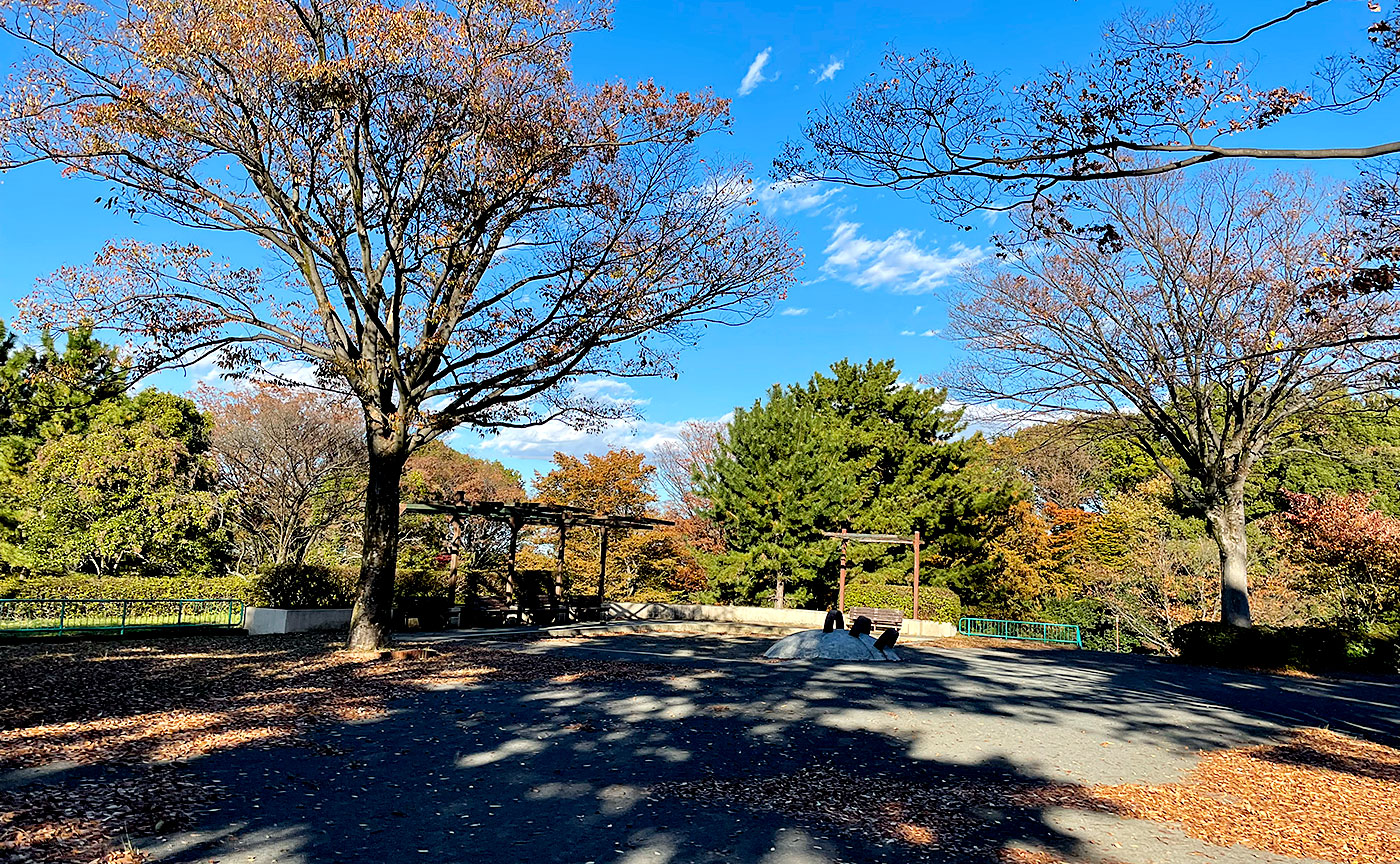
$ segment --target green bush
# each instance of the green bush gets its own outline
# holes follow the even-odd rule
[[[1268,627],[1237,628],[1220,622],[1198,621],[1182,625],[1173,632],[1172,641],[1181,658],[1188,662],[1220,666],[1294,670],[1312,672],[1354,671],[1359,672],[1400,672],[1400,644],[1395,639],[1352,632],[1332,627]]]
[[[845,600],[848,609],[854,606],[877,608],[899,609],[907,618],[914,618],[912,586],[857,582],[847,585]],[[920,600],[919,619],[956,623],[961,615],[961,601],[952,591],[943,587],[934,586],[920,588]]]
[[[0,597],[27,599],[215,599],[232,598],[248,604],[257,600],[257,586],[254,579],[246,576],[232,575],[220,577],[158,577],[124,576],[103,577],[71,574],[42,576],[0,578]]]
[[[256,593],[257,605],[275,608],[302,609],[344,608],[352,605],[355,585],[353,571],[319,565],[286,563],[262,568],[256,576]]]

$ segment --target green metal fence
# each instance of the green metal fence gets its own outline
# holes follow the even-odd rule
[[[216,627],[239,628],[243,626],[244,608],[241,601],[230,599],[121,600],[112,599],[0,599],[0,634],[57,634],[98,631],[124,633],[129,631],[187,627]]]
[[[1079,626],[1062,624],[962,617],[958,623],[958,631],[959,635],[993,638],[1000,638],[1060,644],[1072,644],[1082,648],[1082,640]]]

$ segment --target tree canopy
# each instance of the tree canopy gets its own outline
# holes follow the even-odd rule
[[[968,292],[949,315],[956,332],[973,350],[960,383],[974,398],[1011,400],[1037,412],[1068,413],[1120,423],[1174,484],[1178,495],[1203,512],[1221,551],[1222,614],[1231,624],[1249,626],[1244,489],[1256,464],[1302,426],[1347,405],[1348,394],[1383,391],[1395,366],[1392,351],[1369,337],[1394,332],[1400,321],[1400,303],[1386,294],[1318,294],[1316,285],[1333,274],[1349,272],[1355,259],[1346,220],[1334,207],[1336,195],[1281,174],[1266,180],[1241,169],[1219,169],[1188,177],[1176,174],[1111,182],[1084,188],[1080,206],[1100,220],[1093,230],[1042,227],[1040,250],[1028,249],[968,277]]]
[[[725,591],[737,599],[752,600],[770,591],[782,577],[787,598],[797,605],[829,603],[836,597],[835,542],[822,540],[818,532],[845,529],[860,532],[911,534],[920,530],[929,546],[925,561],[939,574],[936,580],[954,587],[990,565],[985,544],[1017,493],[1016,485],[994,470],[980,436],[966,436],[961,410],[946,406],[946,391],[901,382],[893,361],[856,363],[841,361],[803,385],[772,388],[766,400],[737,411],[712,466],[705,472],[699,491],[711,504],[709,514],[722,534],[727,551],[718,560]],[[854,552],[852,567],[874,581],[908,583],[913,561],[906,549],[867,548]]]
[[[1213,6],[1192,1],[1155,12],[1133,9],[1105,27],[1101,48],[1085,59],[1068,58],[1023,81],[1009,81],[935,47],[908,53],[891,48],[878,72],[842,102],[824,106],[809,114],[803,141],[790,143],[775,163],[775,175],[782,180],[824,180],[859,186],[884,186],[916,195],[946,218],[957,219],[979,209],[1010,209],[1062,193],[1072,197],[1077,183],[1165,173],[1221,160],[1292,159],[1372,159],[1400,152],[1400,140],[1382,140],[1356,145],[1335,140],[1304,148],[1273,135],[1265,144],[1240,139],[1308,113],[1351,114],[1375,107],[1392,96],[1400,79],[1400,8],[1374,2],[1345,42],[1323,46],[1310,83],[1261,81],[1254,64],[1231,55],[1272,29],[1308,27],[1310,21],[1355,5],[1335,0],[1307,0],[1273,17],[1251,11],[1234,31],[1225,31]],[[1396,196],[1385,195],[1384,211],[1395,214]]]

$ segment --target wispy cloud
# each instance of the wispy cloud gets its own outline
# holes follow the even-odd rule
[[[807,308],[802,308],[788,307],[781,310],[780,314],[784,316],[805,316],[810,310]]]
[[[828,62],[820,68],[819,75],[816,69],[812,70],[814,74],[817,74],[817,83],[832,80],[838,72],[844,68],[844,62],[833,55]]]
[[[928,329],[920,334],[921,336],[926,337],[933,337],[939,335],[940,331],[935,329]]]
[[[788,181],[781,181],[769,185],[757,191],[754,196],[768,213],[786,214],[807,213],[814,215],[825,210],[840,191],[839,187],[831,185],[824,188],[814,183],[796,183]]]
[[[884,239],[873,240],[860,234],[861,223],[841,222],[834,228],[831,240],[825,250],[827,257],[821,268],[824,274],[868,290],[887,288],[897,293],[919,294],[934,290],[960,270],[982,260],[986,255],[981,248],[954,244],[946,252],[936,249],[926,250],[918,245],[921,234],[901,228]]]
[[[761,83],[772,79],[765,77],[763,71],[771,56],[771,47],[767,47],[763,51],[759,52],[751,63],[739,86],[738,95],[742,97],[748,95]]]
[[[917,305],[914,309],[912,314],[917,315],[921,312],[924,307],[921,305]]]
[[[899,335],[907,337],[908,336],[913,336],[917,335],[915,331],[911,330],[902,330]]]

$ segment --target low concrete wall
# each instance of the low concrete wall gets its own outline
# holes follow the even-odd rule
[[[758,607],[726,606],[692,604],[633,603],[609,603],[605,612],[612,621],[645,620],[684,620],[710,622],[724,622],[792,631],[807,629],[821,629],[824,625],[826,613],[820,610],[778,609]],[[906,618],[901,629],[901,636],[905,638],[944,638],[956,635],[956,625],[947,622],[917,621]]]
[[[245,628],[249,635],[262,635],[312,631],[337,630],[349,627],[352,609],[281,609],[249,606],[245,608]]]

